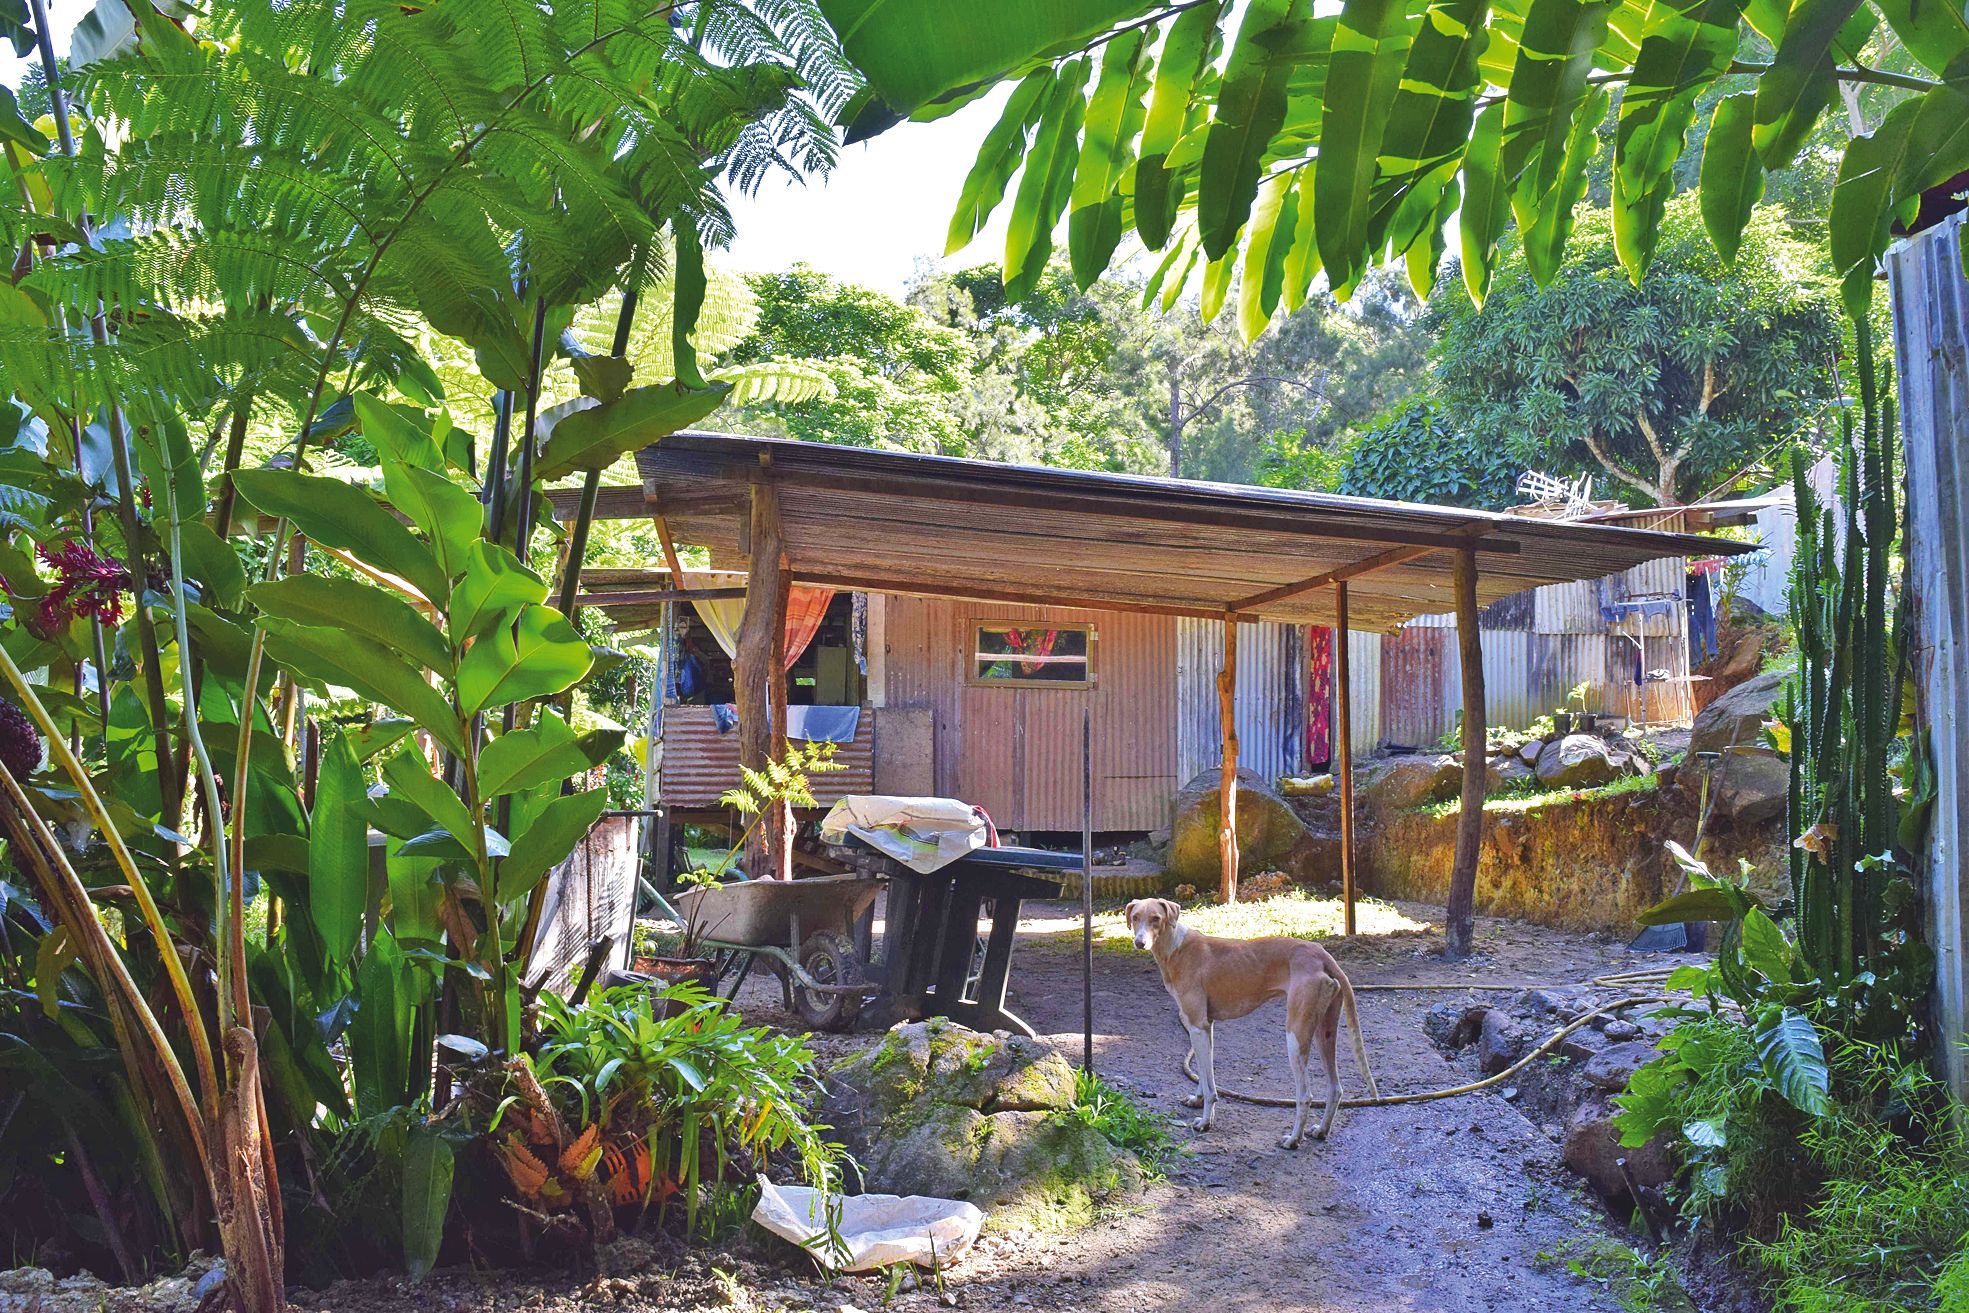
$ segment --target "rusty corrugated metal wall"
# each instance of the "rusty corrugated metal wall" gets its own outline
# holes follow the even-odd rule
[[[1168,617],[887,596],[871,600],[882,607],[881,702],[889,707],[926,706],[933,711],[936,792],[978,803],[1007,831],[1074,831],[1082,824],[1082,715],[1091,708],[1095,789],[1094,826],[1101,831],[1151,830],[1165,824],[1177,786],[1175,620]],[[1086,623],[1094,628],[1092,689],[1006,688],[971,684],[966,678],[970,631],[977,622]]]
[[[1235,709],[1240,767],[1271,781],[1304,769],[1307,683],[1307,627],[1273,623],[1241,623],[1238,638],[1238,670]],[[1223,659],[1223,632],[1221,622],[1186,617],[1176,619],[1176,693],[1179,784],[1221,763],[1221,714],[1215,682]]]
[[[670,705],[663,710],[659,797],[665,805],[681,807],[710,807],[739,783],[738,732],[718,730],[712,708],[704,705]],[[833,761],[842,769],[815,774],[810,781],[816,800],[826,806],[844,796],[873,792],[873,744],[875,717],[865,707],[854,740],[837,745]]]
[[[1691,718],[1685,561],[1654,561],[1602,580],[1546,586],[1501,599],[1481,612],[1488,722],[1518,729],[1566,702],[1570,690],[1585,682],[1592,709],[1651,723],[1687,724]],[[1453,614],[1421,616],[1382,640],[1377,708],[1379,734],[1362,743],[1360,675],[1356,674],[1356,750],[1388,745],[1427,747],[1454,730],[1462,702],[1460,665]],[[1664,614],[1607,619],[1605,608],[1646,601],[1660,604]],[[1645,663],[1637,637],[1646,636]],[[1651,672],[1665,672],[1665,679],[1644,678]]]

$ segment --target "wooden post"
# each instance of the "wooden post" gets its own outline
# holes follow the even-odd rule
[[[1356,934],[1356,895],[1354,853],[1354,784],[1351,755],[1351,693],[1349,641],[1349,584],[1343,580],[1335,584],[1336,621],[1334,631],[1334,681],[1336,693],[1336,725],[1332,757],[1334,770],[1338,778],[1340,801],[1340,858],[1344,907],[1344,932],[1349,938]]]
[[[1235,721],[1235,698],[1238,624],[1236,613],[1226,613],[1223,623],[1223,659],[1218,680],[1221,740],[1220,813],[1221,900],[1226,903],[1236,902],[1239,857],[1236,832],[1237,773],[1239,745]]]
[[[1481,845],[1486,774],[1487,725],[1481,639],[1476,588],[1477,570],[1474,549],[1461,549],[1454,559],[1453,575],[1463,696],[1463,780],[1447,911],[1446,953],[1453,957],[1467,956],[1472,948],[1474,891]]]
[[[770,755],[773,760],[783,760],[787,751],[787,681],[786,626],[792,574],[782,552],[775,606],[776,623],[773,627],[768,688],[770,720]],[[793,819],[791,807],[781,801],[770,804],[761,828],[766,832],[768,865],[772,878],[782,880],[792,879]]]
[[[763,480],[752,485],[746,602],[737,635],[736,682],[740,765],[762,770],[773,755],[774,731],[772,685],[781,684],[779,699],[783,704],[783,668],[776,660],[784,645],[785,560],[776,488]],[[756,828],[743,856],[747,876],[755,879],[778,875],[779,845],[771,842],[776,829],[770,816]]]

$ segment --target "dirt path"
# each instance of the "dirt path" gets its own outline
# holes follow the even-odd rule
[[[1289,1152],[1276,1144],[1290,1111],[1224,1102],[1209,1134],[1178,1133],[1195,1154],[1149,1193],[1140,1208],[1074,1236],[1036,1239],[1037,1253],[1021,1261],[1009,1241],[991,1245],[957,1282],[965,1307],[1069,1308],[1134,1313],[1154,1309],[1303,1310],[1312,1313],[1614,1308],[1613,1301],[1540,1255],[1605,1232],[1603,1216],[1580,1196],[1553,1143],[1501,1096],[1484,1093],[1434,1103],[1342,1111],[1332,1139]],[[1637,963],[1623,950],[1584,938],[1506,922],[1483,922],[1473,964],[1445,965],[1435,929],[1330,944],[1356,984],[1569,982]],[[1094,1004],[1098,1071],[1160,1109],[1174,1112],[1190,1086],[1177,1067],[1187,1041],[1147,954],[1097,950]],[[1013,1009],[1072,1056],[1079,1054],[1081,983],[1077,913],[1065,906],[1040,904],[1016,960]],[[1384,1093],[1440,1088],[1476,1077],[1468,1059],[1447,1063],[1422,1035],[1422,1013],[1454,993],[1367,992],[1359,996],[1366,1043]],[[1219,1085],[1270,1093],[1290,1089],[1277,1004],[1217,1029]],[[1359,1082],[1343,1046],[1343,1089],[1359,1093]],[[1437,909],[1403,906],[1412,917],[1433,919]]]

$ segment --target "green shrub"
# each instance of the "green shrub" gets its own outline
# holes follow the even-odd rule
[[[1948,1100],[1939,1084],[1920,1064],[1902,1059],[1893,1049],[1852,1043],[1843,1046],[1834,1062],[1836,1102],[1834,1112],[1806,1127],[1798,1146],[1821,1167],[1824,1187],[1810,1206],[1785,1218],[1775,1240],[1750,1249],[1774,1279],[1777,1308],[1799,1313],[1911,1313],[1915,1310],[1969,1311],[1969,1134],[1963,1130],[1963,1110]]]
[[[1687,1176],[1679,1195],[1680,1210],[1690,1221],[1742,1223],[1754,1232],[1768,1233],[1784,1209],[1807,1195],[1813,1184],[1810,1164],[1795,1152],[1802,1115],[1780,1095],[1759,1061],[1753,1032],[1739,1021],[1720,1015],[1686,1019],[1663,1040],[1664,1056],[1636,1070],[1627,1092],[1615,1100],[1620,1109],[1615,1119],[1626,1147],[1638,1147],[1665,1133],[1675,1142]]]
[[[1135,1155],[1149,1179],[1162,1179],[1170,1160],[1180,1151],[1169,1130],[1169,1117],[1142,1108],[1130,1096],[1091,1073],[1081,1070],[1076,1073],[1074,1106],[1062,1114],[1088,1124],[1112,1144]]]

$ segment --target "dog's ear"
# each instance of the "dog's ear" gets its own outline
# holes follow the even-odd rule
[[[1137,900],[1132,900],[1128,902],[1123,910],[1125,923],[1132,925],[1133,921],[1134,910],[1137,905]]]
[[[1166,911],[1169,920],[1173,923],[1179,919],[1182,909],[1180,905],[1168,899],[1159,900]]]

